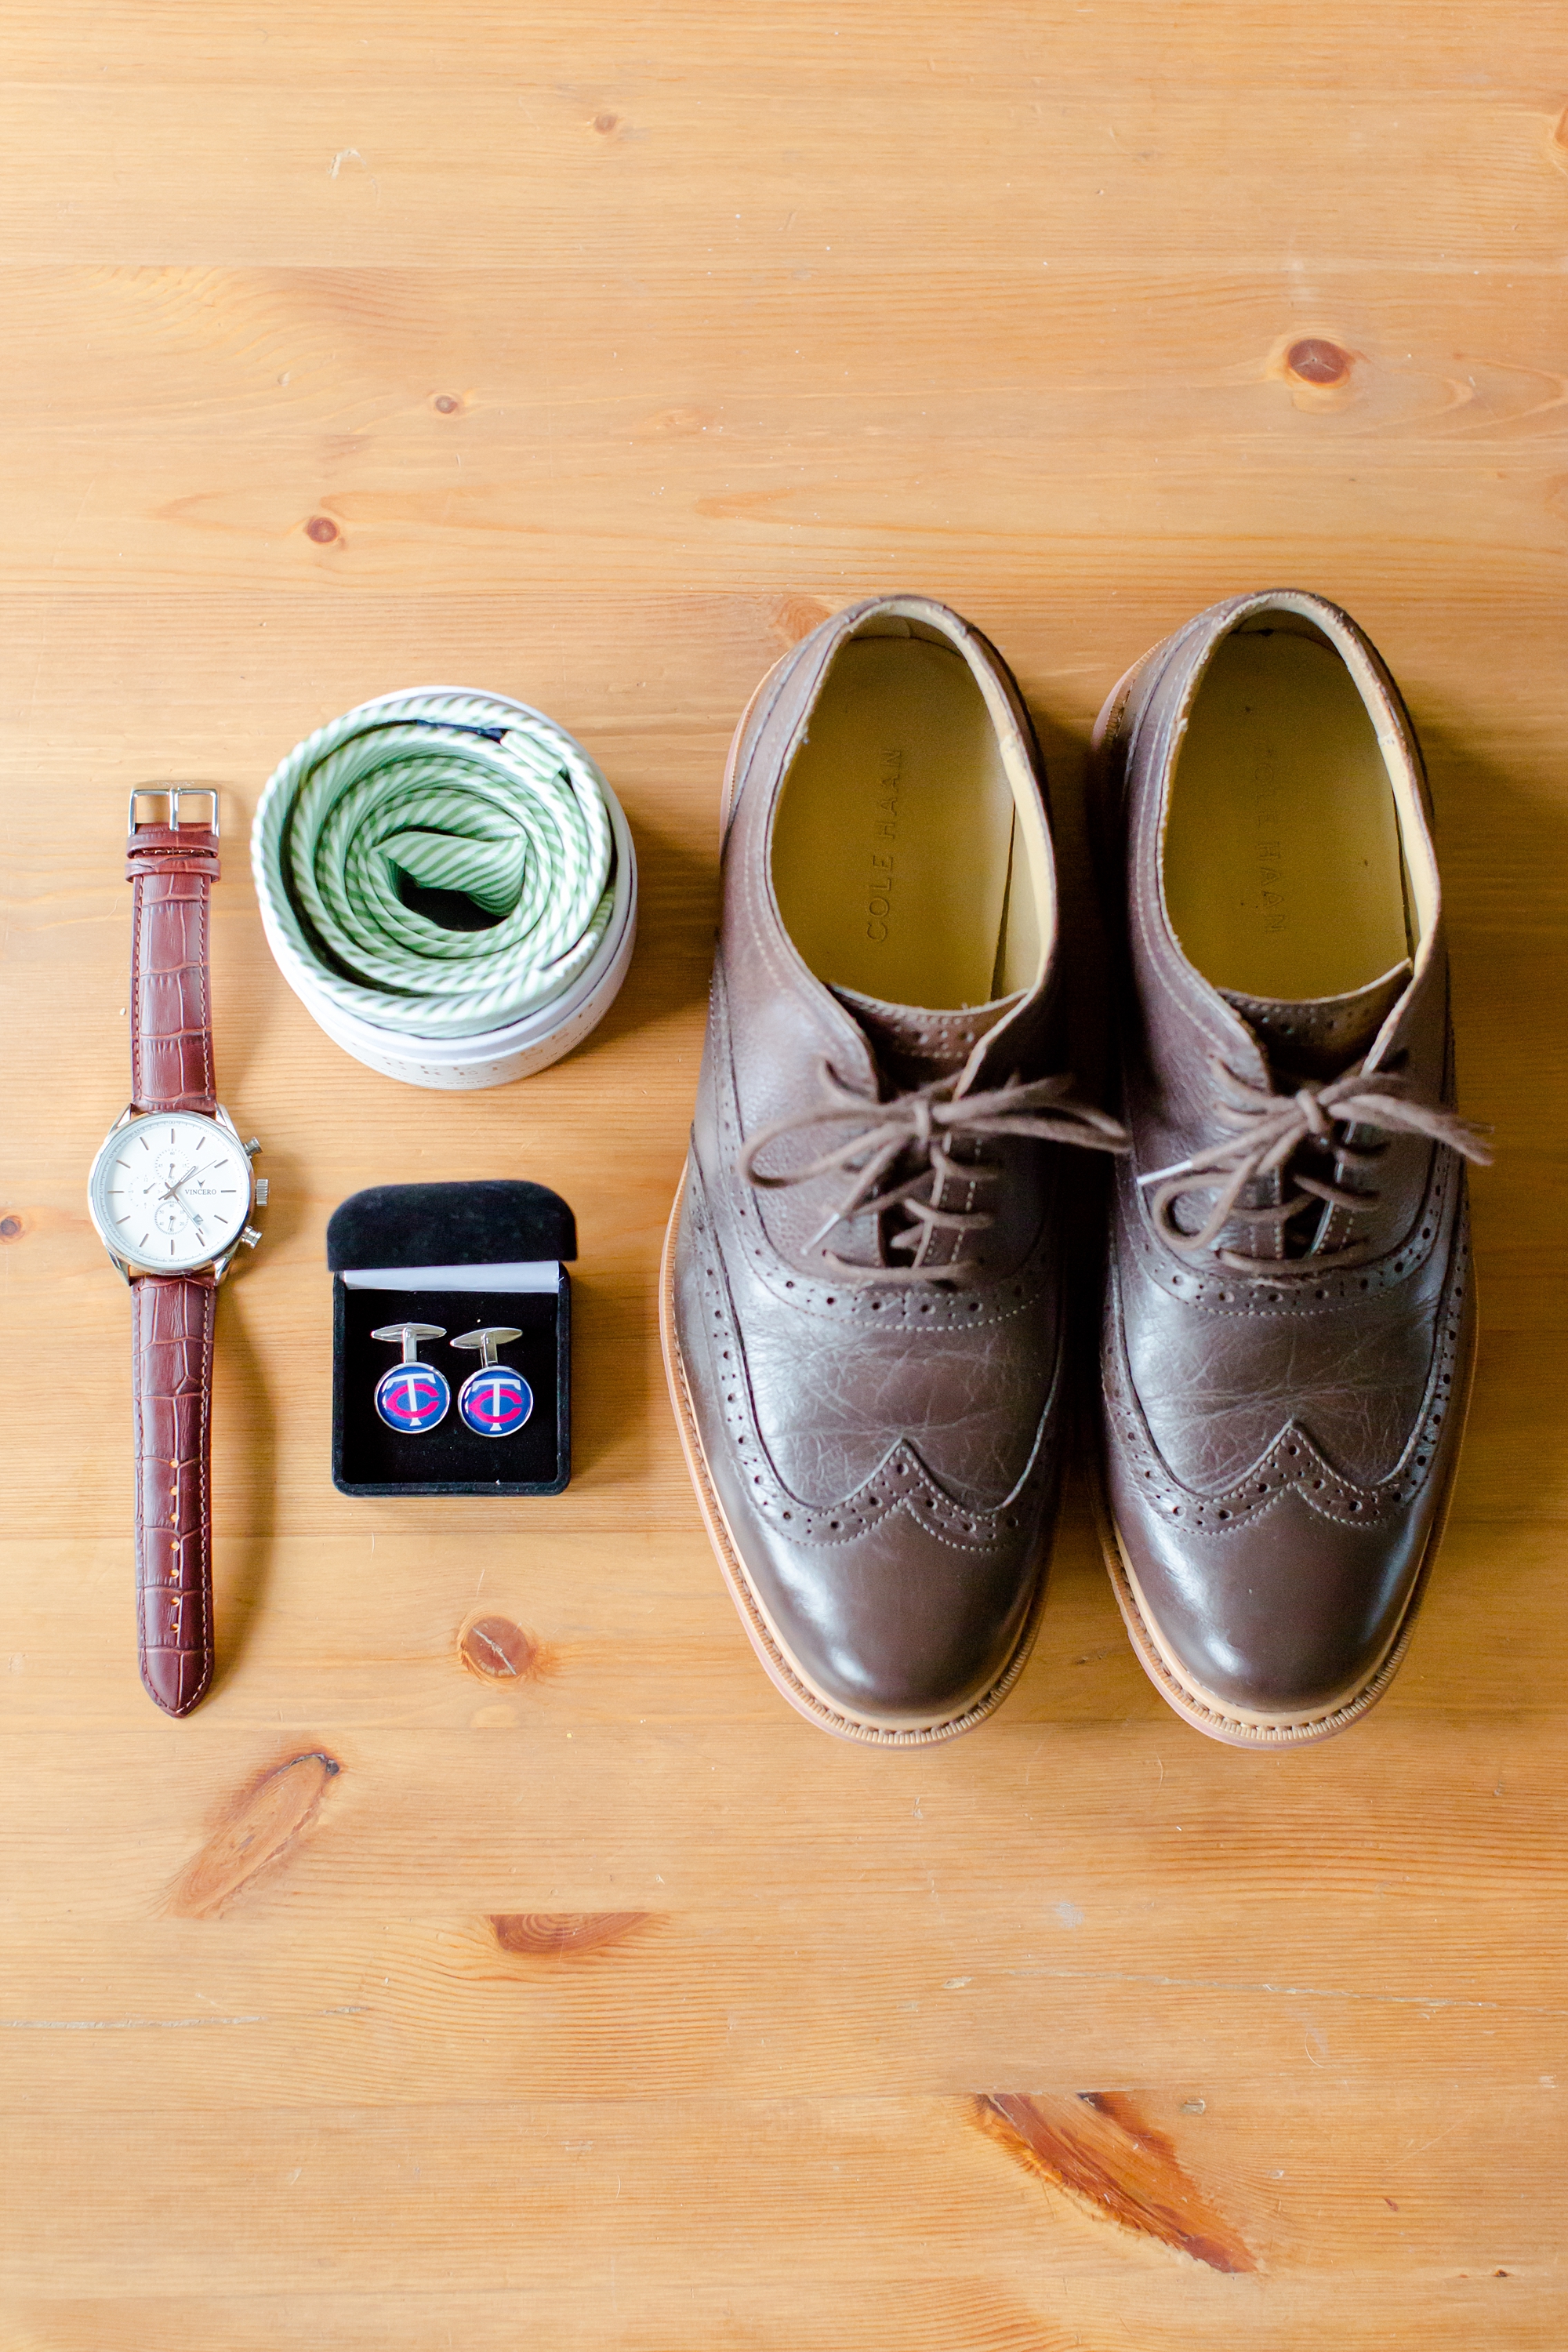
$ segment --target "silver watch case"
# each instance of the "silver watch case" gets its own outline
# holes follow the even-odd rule
[[[242,1247],[254,1250],[263,1236],[251,1221],[256,1211],[267,1204],[268,1180],[256,1178],[253,1160],[261,1148],[258,1138],[242,1139],[228,1111],[219,1103],[210,1119],[205,1113],[184,1112],[182,1116],[201,1119],[224,1130],[240,1148],[250,1168],[250,1192],[241,1229],[232,1243],[216,1257],[179,1270],[184,1274],[200,1276],[211,1271],[216,1283],[224,1281]],[[142,1118],[157,1118],[157,1112],[140,1111],[130,1104],[116,1120],[94,1158],[89,1179],[89,1210],[93,1225],[114,1266],[128,1286],[133,1276],[168,1271],[154,1262],[144,1262],[129,1256],[105,1232],[98,1213],[93,1184],[100,1160],[121,1138],[127,1126]]]

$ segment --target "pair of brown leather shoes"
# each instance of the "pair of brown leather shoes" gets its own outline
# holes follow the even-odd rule
[[[1096,733],[1097,811],[1120,974],[1121,1120],[1079,1097],[1065,1070],[1065,994],[1101,977],[1063,965],[1055,863],[1038,750],[1016,686],[994,647],[942,604],[914,596],[860,604],[813,631],[763,680],[737,730],[725,783],[722,919],[692,1144],[666,1252],[660,1314],[676,1413],[710,1535],[755,1648],[785,1696],[823,1728],[878,1745],[926,1745],[979,1723],[1017,1679],[1038,1621],[1070,1402],[1063,1265],[1078,1153],[1117,1156],[1103,1324],[1104,1549],[1134,1646],[1163,1695],[1198,1729],[1247,1746],[1323,1738],[1372,1706],[1394,1672],[1439,1533],[1463,1423],[1474,1343],[1462,1158],[1485,1155],[1455,1112],[1440,899],[1419,752],[1397,691],[1364,635],[1323,599],[1285,591],[1222,604],[1152,651],[1114,690]]]

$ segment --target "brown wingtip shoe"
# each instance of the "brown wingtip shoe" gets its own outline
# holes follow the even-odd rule
[[[987,642],[940,604],[893,596],[851,608],[810,634],[763,681],[737,730],[727,782],[722,917],[691,1149],[666,1245],[660,1320],[675,1412],[709,1533],[754,1647],[779,1689],[806,1717],[838,1736],[890,1746],[927,1744],[969,1729],[995,1707],[1021,1672],[1042,1600],[1063,1413],[1062,1142],[1116,1148],[1115,1123],[1072,1103],[1059,1068],[1060,1017],[1054,862],[1034,735],[1012,677]]]
[[[1396,1672],[1441,1533],[1470,1389],[1475,1323],[1463,1161],[1489,1157],[1478,1131],[1457,1117],[1440,894],[1420,751],[1397,690],[1368,639],[1342,612],[1314,594],[1281,590],[1217,604],[1155,649],[1114,690],[1097,729],[1098,815],[1122,954],[1121,1102],[1133,1148],[1117,1172],[1103,1330],[1105,1554],[1139,1658],[1175,1711],[1210,1737],[1270,1748],[1331,1737],[1367,1712]]]

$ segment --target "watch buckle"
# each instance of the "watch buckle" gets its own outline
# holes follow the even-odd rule
[[[142,819],[138,815],[138,803],[149,800],[162,800],[167,803],[166,829],[177,830],[183,822],[180,812],[183,799],[202,798],[211,803],[211,823],[205,828],[216,838],[219,835],[218,794],[216,788],[184,784],[135,788],[130,794],[128,834],[133,838]],[[144,821],[155,824],[159,820],[151,818]]]

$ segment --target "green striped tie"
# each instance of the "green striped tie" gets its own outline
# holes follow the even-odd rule
[[[593,959],[613,911],[614,848],[602,774],[568,734],[542,714],[480,694],[427,691],[383,698],[326,726],[297,747],[270,780],[257,815],[251,849],[258,889],[288,943],[307,964],[312,988],[344,1011],[391,1032],[435,1039],[479,1035],[550,1003]],[[463,893],[498,920],[487,929],[450,930],[404,901],[403,881]]]

